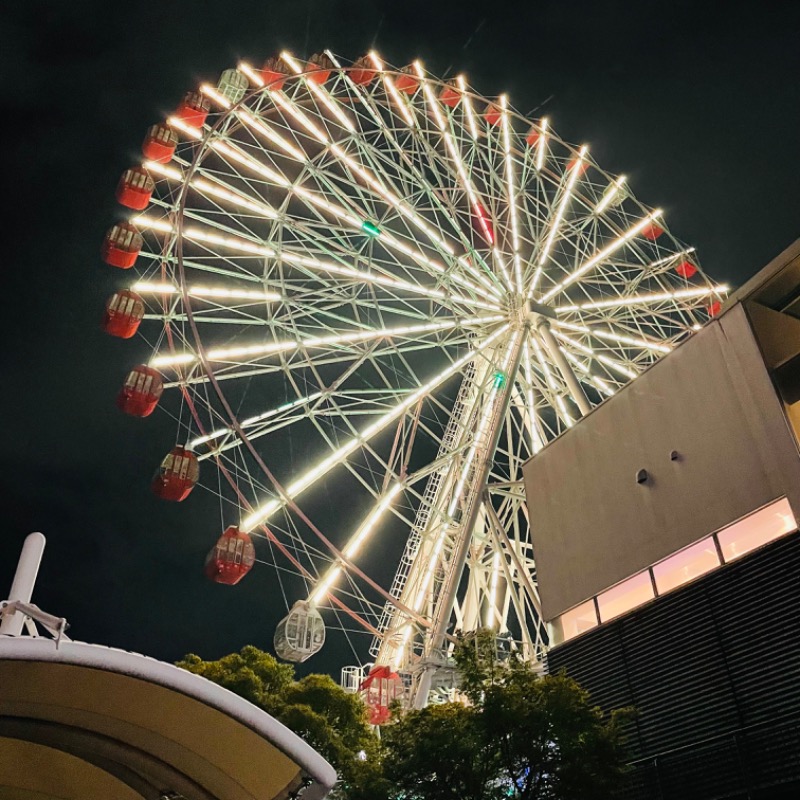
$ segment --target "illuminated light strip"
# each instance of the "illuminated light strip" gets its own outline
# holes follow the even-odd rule
[[[553,220],[544,246],[538,262],[538,267],[543,267],[547,259],[558,232],[562,220],[568,204],[571,199],[574,186],[581,172],[582,163],[587,151],[587,147],[583,146],[580,150],[577,158],[570,169],[570,174],[562,197]]]
[[[729,287],[725,285],[687,289],[670,292],[655,293],[647,295],[640,295],[586,303],[578,305],[557,307],[553,308],[556,313],[566,313],[583,310],[630,306],[642,303],[661,302],[674,299],[685,299],[706,296],[710,294],[723,295],[729,291]]]
[[[524,343],[524,366],[526,385],[526,390],[525,397],[528,407],[528,414],[530,418],[531,434],[534,454],[543,448],[543,443],[536,424],[537,419],[533,394],[533,380],[530,353],[527,338]]]
[[[363,522],[355,534],[349,541],[342,552],[346,558],[351,559],[355,557],[363,544],[373,531],[379,521],[403,487],[402,483],[396,482],[380,500],[376,506]],[[328,571],[324,578],[315,588],[308,600],[312,603],[317,604],[321,602],[343,570],[345,565],[336,562]]]
[[[266,167],[245,154],[238,147],[234,147],[218,138],[210,142],[210,146],[214,149],[243,165],[260,175],[280,186],[288,188],[292,185],[288,180],[278,173]]]
[[[264,420],[277,415],[282,412],[301,405],[308,403],[322,396],[323,392],[317,392],[308,396],[300,398],[282,405],[256,416],[245,419],[240,423],[240,427],[244,429]],[[233,428],[222,428],[205,435],[196,438],[189,443],[189,448],[193,449],[212,440],[235,432]]]
[[[592,257],[558,284],[543,295],[540,301],[544,303],[571,284],[584,274],[607,258],[614,252],[643,230],[663,213],[661,209],[656,209]]]
[[[323,270],[330,273],[351,277],[359,281],[400,289],[435,299],[446,300],[492,311],[498,311],[498,306],[461,295],[428,289],[408,281],[366,272],[313,258],[282,251],[279,257],[282,262],[292,263]],[[182,232],[186,238],[194,241],[215,243],[248,253],[273,257],[278,257],[276,252],[266,247],[259,247],[246,241],[214,234],[207,234],[195,228],[187,228]],[[174,230],[170,223],[141,215],[130,219],[133,225],[140,228],[148,228],[169,234]]]
[[[188,295],[194,297],[206,297],[218,299],[245,299],[273,301],[278,301],[282,299],[281,295],[274,292],[232,289],[217,287],[191,286],[186,289]],[[180,294],[182,289],[172,284],[141,281],[134,284],[131,288],[134,292],[161,294]]]
[[[477,141],[479,134],[476,119],[470,98],[467,93],[467,88],[465,80],[461,74],[456,77],[457,83],[462,94],[463,103],[466,113],[469,128],[473,139]]]
[[[158,220],[145,215],[138,215],[130,219],[131,224],[138,228],[145,228],[165,233],[171,233],[173,229],[172,225],[170,223],[163,220]]]
[[[594,357],[602,363],[607,365],[612,369],[622,374],[631,379],[637,378],[638,373],[603,355],[598,354]]]
[[[291,144],[282,136],[256,118],[246,110],[239,110],[236,115],[243,120],[248,126],[259,132],[272,142],[277,145],[296,160],[306,162],[308,159],[306,154]]]
[[[661,343],[644,339],[640,339],[624,335],[617,334],[609,330],[600,330],[561,321],[554,320],[553,323],[559,327],[590,335],[602,339],[606,339],[623,344],[654,350],[664,353],[670,353],[672,348]]]
[[[330,145],[330,139],[303,111],[298,108],[282,93],[276,90],[267,89],[275,104],[287,112],[319,142],[326,145]]]
[[[455,253],[453,247],[445,240],[412,209],[386,187],[370,172],[357,163],[312,122],[304,113],[279,93],[271,92],[275,101],[311,133],[335,155],[391,205],[427,235],[451,256]],[[447,270],[443,265],[404,245],[393,236],[384,231],[378,237],[412,258],[419,263],[429,267],[442,274],[446,274]],[[328,202],[303,187],[295,187],[293,191],[318,206],[326,209],[345,219],[360,230],[364,222],[350,215],[347,211]],[[498,291],[483,275],[466,262],[463,256],[456,259],[482,283],[484,287],[500,298]],[[458,274],[451,274],[452,280],[480,294],[485,290]]]
[[[395,194],[384,186],[376,176],[353,159],[323,131],[312,122],[305,113],[291,101],[280,93],[270,92],[276,103],[311,133],[320,143],[324,145],[385,200],[423,232],[449,255],[454,256],[454,248],[429,224]],[[383,232],[380,237],[424,265],[428,266],[443,274],[447,272],[444,266],[428,258],[419,252],[403,246],[395,237]],[[483,286],[499,298],[500,294],[490,281],[461,256],[457,260],[463,267],[481,282]],[[455,274],[451,276],[454,281],[479,293],[484,291],[471,282]],[[378,119],[378,123],[386,134],[388,130],[382,120]],[[349,217],[360,229],[362,221]],[[317,202],[308,190],[304,190],[312,202]],[[478,204],[478,212],[484,226],[488,232]],[[327,208],[333,212],[335,208],[328,203]],[[299,187],[294,191],[304,196]]]
[[[695,252],[696,248],[690,247],[683,250],[652,262],[643,268],[644,271],[648,271],[670,262],[678,258]]]
[[[541,119],[540,124],[540,134],[537,143],[536,170],[540,172],[543,170],[546,146],[546,141],[548,129],[548,120],[546,117]]]
[[[175,116],[169,116],[166,121],[168,126],[178,129],[186,135],[197,140],[202,139],[203,135],[202,130],[189,125],[180,118]]]
[[[398,109],[408,125],[413,128],[417,125],[416,119],[410,106],[401,95],[397,89],[391,77],[385,73],[383,64],[375,52],[371,51],[368,55],[376,69],[380,74],[385,86],[395,105]]]
[[[502,114],[503,137],[506,173],[507,192],[511,223],[513,258],[517,292],[521,294],[523,290],[523,285],[521,261],[519,253],[519,240],[516,205],[517,200],[514,179],[511,147],[510,128],[507,97],[504,93],[500,98],[500,103]]]
[[[610,367],[620,373],[630,378],[636,378],[638,373],[618,362],[604,355],[598,354],[594,349],[575,340],[557,330],[553,332],[559,339],[587,355],[594,358]]]
[[[232,102],[226,97],[220,93],[213,87],[204,82],[200,87],[200,92],[208,97],[224,109],[228,110],[232,108]]]
[[[445,239],[440,236],[437,230],[426,223],[411,207],[407,206],[395,195],[391,192],[370,172],[352,159],[336,144],[320,138],[320,142],[330,147],[331,151],[346,163],[383,197],[402,214],[409,217],[418,228],[423,231],[446,252],[451,256],[455,253],[454,249]],[[381,72],[387,86],[400,106],[411,114],[412,108],[400,95],[390,77],[383,72],[383,64],[375,52],[370,52],[369,56],[377,70]],[[478,270],[471,265],[466,257],[462,255],[455,260],[482,283],[498,299],[502,297],[497,288]],[[373,114],[371,105],[364,100],[361,87],[354,85],[349,75],[345,75],[386,136],[398,146],[393,135],[379,115]],[[452,279],[465,286],[478,288],[454,275]],[[326,50],[327,55],[337,67],[341,67],[332,52]],[[405,118],[413,128],[417,122],[412,115]],[[324,133],[315,128],[319,137],[324,137]],[[287,104],[286,110],[292,113],[292,109]],[[301,110],[294,108],[301,114]]]
[[[495,241],[484,217],[482,206],[467,174],[464,164],[456,147],[448,131],[437,101],[426,79],[420,61],[415,61],[413,65],[420,79],[424,94],[429,105],[433,111],[435,119],[450,155],[454,162],[459,176],[473,207],[473,212],[478,218],[487,241],[491,244]]]
[[[364,444],[373,436],[379,433],[443,382],[453,375],[478,354],[488,347],[510,327],[505,325],[485,340],[481,346],[468,352],[416,391],[412,393],[393,409],[335,451],[285,489],[285,497],[272,499],[255,510],[242,520],[241,529],[246,532],[263,523],[276,511],[284,506],[309,487],[319,478],[341,463],[360,446]]]
[[[333,102],[330,95],[327,91],[305,75],[303,69],[293,57],[286,51],[282,51],[280,57],[295,73],[301,76],[304,81],[306,86],[312,93],[334,116],[340,124],[352,133],[356,133],[356,127],[346,114]]]
[[[607,383],[598,377],[591,374],[590,378],[591,382],[605,395],[611,397],[616,393],[614,389],[610,387]]]
[[[429,556],[429,563],[412,606],[412,611],[418,612],[427,594],[428,588],[438,564],[438,557],[444,545],[447,531],[450,530],[452,517],[461,499],[461,494],[470,472],[473,460],[484,435],[485,430],[490,420],[494,407],[494,402],[500,387],[493,381],[491,392],[486,400],[480,420],[464,461],[458,481],[452,495],[446,514],[446,520],[442,524],[435,544]],[[514,348],[521,332],[517,331],[509,342],[500,371],[505,373]]]
[[[152,160],[147,160],[142,162],[142,166],[148,173],[155,173],[171,180],[182,181],[184,177],[182,172],[180,170]]]
[[[499,266],[503,277],[509,290],[513,292],[513,287],[511,278],[506,268],[505,263],[498,248],[493,248],[493,255],[495,260]]]
[[[467,318],[436,323],[361,331],[344,334],[310,338],[297,341],[271,342],[258,345],[211,349],[206,354],[208,361],[225,361],[229,359],[255,357],[314,347],[323,347],[341,344],[362,342],[374,339],[450,330],[459,327],[500,321],[504,317],[497,316],[484,318]],[[151,359],[151,366],[158,368],[189,363],[198,360],[197,356],[191,353],[182,353],[166,356],[159,356]]]
[[[279,214],[275,209],[265,204],[255,202],[227,188],[225,188],[204,178],[198,178],[190,180],[190,186],[205,194],[229,201],[233,204],[260,214],[269,219],[279,219]]]
[[[362,271],[328,262],[324,262],[312,257],[300,256],[283,251],[280,255],[282,261],[293,263],[312,268],[318,268],[330,273],[348,276],[360,281],[401,289],[428,297],[461,303],[492,311],[498,310],[497,304],[484,303],[465,296],[428,289],[404,280]]]
[[[264,87],[264,82],[260,75],[246,62],[240,62],[237,66],[238,70],[242,72],[250,81],[259,87]]]
[[[624,175],[621,175],[607,190],[604,194],[594,210],[594,214],[600,214],[605,210],[615,197],[619,193],[626,178]]]

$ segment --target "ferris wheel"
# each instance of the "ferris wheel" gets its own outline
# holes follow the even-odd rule
[[[147,131],[143,162],[123,174],[116,196],[133,213],[108,232],[102,249],[107,263],[136,273],[106,304],[105,328],[124,339],[140,330],[153,350],[148,361],[132,368],[117,401],[124,412],[146,417],[159,403],[177,419],[177,440],[152,483],[164,499],[183,500],[197,482],[220,495],[226,529],[208,557],[207,575],[223,583],[237,583],[256,561],[272,564],[289,612],[276,631],[275,648],[282,657],[301,662],[322,648],[327,627],[350,636],[358,661],[375,665],[363,684],[385,710],[388,682],[404,677],[418,706],[447,681],[447,652],[455,631],[489,627],[526,659],[539,659],[548,643],[539,608],[531,529],[522,486],[522,464],[717,313],[726,289],[703,276],[693,252],[670,235],[662,214],[635,201],[623,176],[610,176],[594,163],[587,148],[570,145],[557,136],[547,119],[528,120],[514,110],[505,96],[482,98],[461,78],[439,81],[416,62],[399,70],[373,53],[347,64],[327,51],[304,61],[284,52],[257,69],[243,63],[187,96],[174,114]]]

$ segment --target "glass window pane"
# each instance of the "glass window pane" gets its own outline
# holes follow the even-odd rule
[[[597,626],[598,622],[594,602],[593,600],[589,600],[570,610],[561,615],[558,621],[561,628],[562,641],[566,641],[576,636],[585,631]]]
[[[725,562],[732,561],[761,546],[783,535],[797,530],[797,524],[788,501],[784,498],[737,522],[717,534]]]
[[[720,566],[719,558],[712,537],[708,538],[674,554],[653,567],[653,572],[659,593],[664,593],[676,588]]]
[[[605,622],[618,616],[654,598],[654,594],[651,580],[648,570],[626,580],[598,596],[598,602],[601,621]]]

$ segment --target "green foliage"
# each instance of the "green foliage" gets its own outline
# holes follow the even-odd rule
[[[336,768],[341,780],[334,793],[343,800],[598,800],[611,797],[622,773],[624,755],[621,725],[631,712],[625,709],[605,717],[599,708],[592,706],[587,692],[566,675],[540,676],[527,664],[513,657],[498,662],[494,633],[485,631],[463,637],[453,654],[461,676],[461,689],[465,702],[429,706],[421,710],[395,711],[392,722],[382,727],[380,740],[367,723],[366,709],[358,696],[345,693],[329,676],[314,674],[295,681],[294,668],[253,647],[208,663],[191,654],[177,665],[226,687],[269,712],[316,748]]]
[[[280,663],[271,655],[251,645],[215,661],[205,661],[192,654],[186,656],[178,666],[215,682],[262,708],[300,736],[321,753],[336,769],[341,781],[336,793],[349,798],[359,798],[360,787],[375,780],[374,772],[379,768],[378,740],[368,723],[366,709],[358,696],[346,693],[327,675],[314,674],[295,681],[293,666]]]
[[[566,674],[540,676],[527,664],[513,657],[498,663],[493,632],[479,632],[463,638],[454,654],[461,676],[461,690],[468,704],[444,704],[406,713],[383,729],[383,768],[390,785],[380,800],[574,800],[598,800],[611,796],[623,771],[624,755],[621,724],[632,712],[623,709],[605,718],[600,709],[590,704],[588,693]]]

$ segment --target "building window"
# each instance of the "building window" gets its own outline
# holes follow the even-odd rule
[[[598,622],[594,599],[591,599],[562,614],[558,621],[558,635],[561,641],[566,641],[580,634],[597,626]]]
[[[678,587],[720,566],[720,560],[712,537],[709,537],[667,558],[653,567],[653,572],[658,592],[662,594]]]
[[[797,529],[797,524],[788,501],[783,498],[740,520],[717,534],[720,547],[726,562],[730,562],[771,541]]]
[[[601,621],[605,622],[618,616],[654,598],[654,592],[649,571],[645,571],[628,579],[597,596]]]

